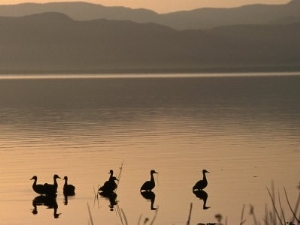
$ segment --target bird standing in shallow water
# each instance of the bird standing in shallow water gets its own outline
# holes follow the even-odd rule
[[[141,193],[143,191],[150,191],[155,187],[155,183],[153,174],[156,173],[156,174],[158,173],[154,170],[151,170],[150,173],[150,181],[146,181],[141,187],[140,189]]]
[[[75,186],[71,184],[68,184],[68,177],[66,176],[64,176],[65,184],[64,182],[63,191],[64,195],[70,196],[71,195],[75,195]]]
[[[193,188],[193,192],[195,190],[203,190],[208,184],[206,177],[206,173],[210,173],[208,171],[204,169],[202,172],[203,175],[203,179],[198,181],[194,186]]]
[[[38,180],[37,176],[33,176],[30,180],[34,180],[34,183],[32,185],[33,190],[37,193],[43,195],[41,194],[45,194],[45,190],[44,185],[40,184],[37,184],[37,178]]]

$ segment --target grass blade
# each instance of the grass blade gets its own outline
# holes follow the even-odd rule
[[[190,222],[192,210],[193,205],[191,202],[190,207],[188,219],[186,224],[189,225],[190,225]]]
[[[296,214],[298,210],[300,203],[300,193],[299,193],[295,208],[294,211],[292,208],[287,195],[286,189],[284,188],[285,195],[286,199],[287,202],[291,212],[292,212],[293,216],[292,222],[293,224],[296,219],[298,223],[300,223],[300,219],[299,217],[298,219]]]
[[[91,224],[92,225],[94,225],[93,218],[92,217],[90,208],[88,202],[87,205],[89,216],[89,220]]]
[[[271,199],[273,207],[273,211],[274,213],[272,214],[276,215],[281,225],[284,225],[284,223],[282,223],[282,222],[278,213],[278,212],[276,208],[274,195],[273,197],[268,187],[267,190]],[[274,217],[273,220],[273,224],[277,224],[276,217]]]

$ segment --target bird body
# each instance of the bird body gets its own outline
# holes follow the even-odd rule
[[[115,177],[113,176],[107,181],[106,181],[102,187],[100,187],[98,191],[100,192],[104,192],[107,193],[112,192],[117,188],[117,184],[116,184],[115,180],[119,180]]]
[[[109,179],[105,182],[103,186],[102,186],[97,190],[100,192],[110,193],[114,191],[117,187],[118,186],[116,182],[114,182],[119,180],[114,176],[113,175],[113,170],[110,170],[109,175],[110,173]]]
[[[65,184],[64,182],[63,191],[64,195],[75,195],[75,186],[71,184],[68,184],[68,177],[66,176],[64,176]]]
[[[37,178],[38,180],[37,176],[33,176],[30,180],[34,180],[34,181],[32,185],[32,189],[37,193],[43,195],[41,194],[45,194],[45,189],[44,185],[40,184],[37,184]]]
[[[154,171],[156,170],[151,170],[150,173],[150,180],[145,182],[141,187],[140,189],[141,193],[143,191],[150,191],[155,187],[155,183],[153,174],[158,172]]]
[[[60,178],[56,173],[53,177],[53,184],[51,184],[45,183],[44,186],[45,190],[45,194],[50,195],[54,195],[58,192],[57,191],[58,186],[57,179],[61,179]]]
[[[203,176],[203,179],[198,181],[195,185],[194,184],[193,190],[203,190],[208,184],[206,176],[206,173],[210,173],[208,171],[204,169],[202,172]]]

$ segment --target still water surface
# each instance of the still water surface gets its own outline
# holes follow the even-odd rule
[[[287,190],[291,203],[295,204],[298,191],[297,186],[300,180],[300,74],[282,74],[272,75],[259,74],[245,75],[192,75],[144,76],[140,78],[132,75],[114,76],[17,76],[4,76],[0,77],[0,211],[1,224],[11,225],[54,224],[67,224],[78,225],[89,224],[89,206],[94,224],[112,225],[125,223],[118,214],[123,210],[129,225],[144,224],[145,217],[151,220],[156,214],[155,225],[186,225],[191,202],[193,206],[191,217],[191,224],[216,222],[215,215],[220,212],[229,224],[239,224],[243,205],[247,206],[244,214],[248,224],[252,224],[252,217],[249,213],[250,204],[254,206],[257,217],[261,222],[264,215],[265,205],[271,208],[271,202],[266,188],[274,181],[276,191],[280,192],[285,207],[283,188]],[[59,180],[59,191],[56,199],[57,211],[44,205],[33,206],[33,201],[37,195],[31,188],[32,182],[30,178],[34,175],[38,175],[38,183],[52,182],[52,176],[56,173],[62,177],[67,174],[70,182],[76,186],[76,195],[68,198],[67,205],[62,192],[63,180]],[[121,164],[123,166],[119,186],[117,190],[117,203],[112,212],[109,207],[110,202],[103,198],[95,198],[95,192],[108,178],[110,168],[119,173]],[[150,169],[155,169],[159,174],[155,176],[156,186],[154,191],[156,199],[153,205],[158,211],[151,210],[151,202],[142,197],[139,190],[143,182],[150,179]],[[205,190],[208,195],[206,206],[211,207],[203,211],[203,202],[192,193],[192,188],[196,181],[202,178],[202,169],[206,169],[210,172],[207,176],[209,184]]]

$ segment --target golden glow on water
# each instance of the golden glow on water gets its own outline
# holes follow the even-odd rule
[[[220,213],[228,218],[228,223],[239,223],[243,204],[247,206],[245,214],[248,223],[253,220],[249,213],[249,204],[254,204],[258,219],[263,217],[266,204],[272,206],[266,189],[273,179],[277,190],[282,191],[284,186],[287,190],[293,206],[298,192],[300,151],[299,146],[299,92],[298,88],[299,77],[292,77],[290,86],[283,90],[279,89],[287,84],[287,80],[279,77],[275,78],[230,78],[217,78],[158,79],[148,78],[144,80],[132,79],[66,80],[62,82],[54,79],[50,82],[46,80],[4,80],[0,81],[1,102],[0,143],[1,170],[0,183],[0,218],[3,224],[79,224],[87,224],[88,217],[87,203],[90,207],[95,224],[121,224],[117,211],[111,212],[108,207],[109,202],[102,198],[95,200],[95,191],[109,176],[108,172],[111,168],[117,173],[122,163],[124,163],[118,191],[118,205],[125,213],[129,224],[138,224],[139,216],[153,218],[155,212],[150,210],[150,203],[139,194],[140,185],[150,177],[149,171],[153,168],[159,172],[154,191],[156,195],[154,206],[158,208],[156,224],[186,224],[190,203],[194,203],[191,224],[215,222],[215,214]],[[52,182],[53,173],[69,176],[69,182],[76,185],[76,195],[68,200],[68,205],[64,205],[62,190],[63,181],[59,179],[59,191],[57,199],[59,218],[53,219],[53,209],[49,209],[45,206],[38,206],[38,214],[32,215],[32,201],[36,196],[31,187],[31,176],[38,175],[38,183]],[[207,175],[210,185],[205,189],[208,194],[207,204],[211,209],[202,210],[202,201],[196,198],[192,191],[192,187],[196,181],[202,178],[201,172],[204,167],[211,172]],[[238,93],[228,93],[233,89],[232,83],[239,85],[246,83],[252,88],[239,88]],[[3,90],[12,90],[17,86],[22,94],[15,92],[8,93]],[[36,90],[43,90],[48,92],[35,96]],[[53,98],[54,94],[61,98]]]

